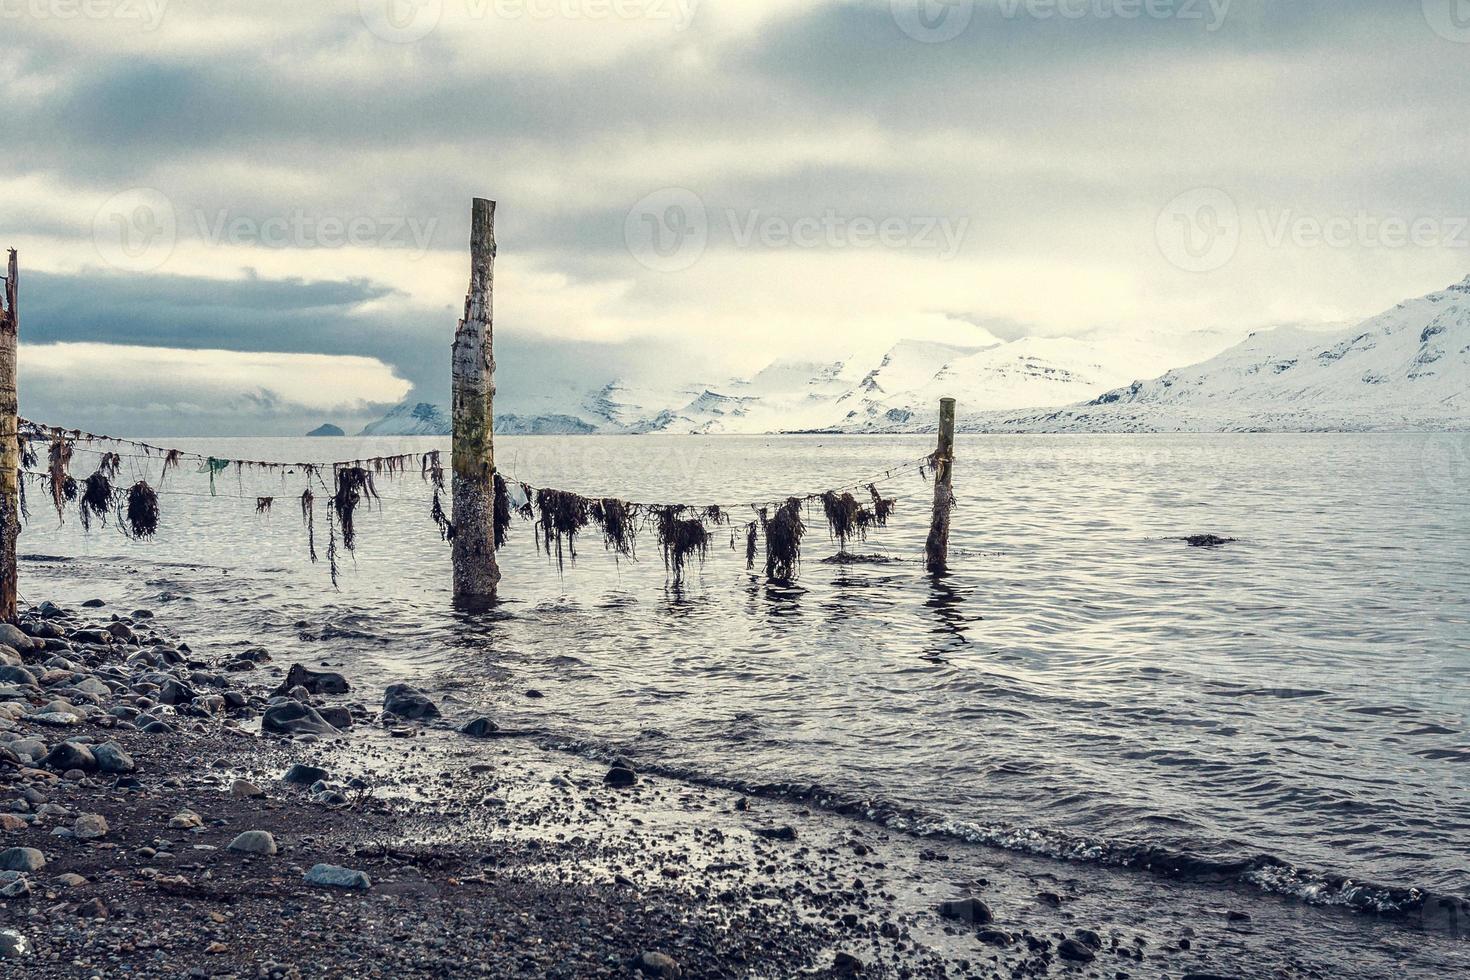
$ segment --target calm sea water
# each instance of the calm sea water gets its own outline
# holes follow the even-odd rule
[[[449,611],[447,548],[428,519],[429,493],[416,474],[381,481],[382,509],[358,513],[359,542],[338,591],[308,558],[298,502],[303,478],[221,474],[212,498],[207,477],[188,469],[168,475],[158,539],[134,544],[110,528],[82,534],[74,515],[58,530],[34,491],[22,552],[75,557],[76,562],[26,562],[24,595],[151,606],[212,651],[261,641],[278,660],[339,661],[365,685],[409,679],[465,712],[487,710],[507,726],[542,727],[575,746],[734,785],[804,792],[893,823],[1062,857],[1228,875],[1320,901],[1393,906],[1411,886],[1470,896],[1470,684],[1470,436],[1452,435],[961,436],[951,576],[935,582],[920,565],[930,486],[912,472],[882,487],[900,502],[893,524],[853,550],[906,559],[886,564],[837,566],[819,562],[837,550],[813,511],[801,576],[794,588],[768,585],[726,541],[676,590],[647,534],[637,562],[614,562],[593,530],[563,572],[534,549],[531,525],[517,523],[505,552],[502,615],[468,620]],[[530,483],[642,500],[730,503],[840,485],[930,451],[932,437],[500,438],[500,465]],[[328,459],[448,447],[433,439],[180,440],[194,451],[262,459]],[[1221,549],[1190,549],[1178,537],[1207,531],[1240,539]],[[126,460],[125,473],[157,482],[157,461]],[[255,496],[278,497],[269,515],[256,515]],[[325,555],[325,514],[317,511],[317,549]]]

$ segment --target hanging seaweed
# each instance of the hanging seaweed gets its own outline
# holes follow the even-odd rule
[[[831,536],[838,541],[840,549],[846,550],[848,541],[854,538],[865,538],[867,527],[873,522],[872,514],[862,507],[851,493],[846,492],[839,494],[834,491],[826,491],[821,497],[825,516]]]
[[[20,442],[21,456],[21,465],[23,469],[31,469],[37,466],[39,461],[38,456],[31,437],[28,435]]]
[[[30,515],[28,506],[25,476],[23,468],[17,470],[17,484],[19,500],[19,507],[22,520],[28,523]]]
[[[443,509],[440,491],[436,489],[433,494],[431,508],[431,518],[438,528],[442,540],[450,541],[454,538],[455,530],[453,525]]]
[[[592,519],[602,531],[606,548],[615,555],[636,559],[635,549],[637,525],[640,509],[637,505],[614,498],[605,498],[591,503],[589,510]]]
[[[506,544],[511,518],[511,510],[508,487],[504,477],[496,471],[493,475],[493,512],[492,516],[493,532],[493,547],[497,552]],[[437,502],[438,495],[436,491],[435,497]]]
[[[766,575],[771,579],[785,582],[793,580],[798,572],[800,557],[800,541],[806,529],[801,516],[802,499],[792,496],[777,509],[774,515],[767,521],[763,516],[766,544]]]
[[[754,569],[757,549],[758,522],[751,521],[746,528],[745,556],[747,569]],[[760,512],[762,524],[765,520],[766,510],[762,508]]]
[[[879,527],[886,527],[889,518],[896,506],[896,500],[891,498],[883,498],[879,493],[876,484],[869,484],[868,488],[873,502],[872,523]]]
[[[445,487],[444,472],[439,451],[435,450],[424,453],[421,459],[421,478],[428,483],[437,491],[443,491]]]
[[[98,468],[98,472],[105,474],[109,479],[117,477],[121,464],[121,456],[115,452],[104,452],[101,456]]]
[[[265,496],[256,498],[256,514],[269,514],[272,508],[274,499],[273,497]]]
[[[572,492],[544,488],[536,491],[536,507],[538,511],[542,542],[547,556],[551,554],[553,542],[555,543],[558,568],[564,567],[564,544],[566,554],[575,562],[576,557],[575,536],[589,522],[589,500]]]
[[[702,562],[707,555],[710,537],[701,517],[686,518],[681,515],[690,509],[681,505],[667,505],[652,508],[665,568],[673,572],[675,585],[682,583],[684,571],[691,558],[697,558]]]
[[[334,588],[338,588],[339,574],[337,537],[335,523],[333,517],[335,507],[327,507],[327,514],[329,529],[329,542],[327,552],[330,578]]]
[[[127,491],[125,504],[119,506],[119,525],[128,536],[136,540],[154,537],[159,521],[159,501],[157,492],[144,481],[138,481]]]
[[[523,501],[517,509],[523,519],[530,520],[534,518],[533,502],[535,494],[535,490],[528,483],[522,482],[519,484],[523,497]]]
[[[71,460],[73,445],[59,430],[54,433],[48,450],[49,462],[49,481],[52,498],[60,521],[64,521],[64,503],[76,498],[76,482],[67,472]]]
[[[371,501],[378,498],[371,474],[361,466],[341,467],[335,471],[336,489],[332,506],[341,527],[342,545],[350,552],[355,551],[355,536],[354,511],[364,499]],[[335,585],[336,577],[334,571],[333,581]]]
[[[314,495],[309,487],[301,494],[300,503],[304,523],[308,531],[309,556],[312,563],[316,563],[318,559],[314,541]]]
[[[80,514],[84,530],[90,530],[91,523],[94,518],[99,518],[105,526],[107,514],[111,508],[113,491],[109,477],[103,471],[99,470],[86,478],[80,504]]]
[[[720,505],[710,505],[705,507],[699,512],[702,519],[707,525],[712,527],[724,525],[729,523],[729,517]]]
[[[160,476],[160,487],[162,487],[164,481],[170,470],[178,468],[182,457],[182,451],[175,449],[171,449],[166,451]]]

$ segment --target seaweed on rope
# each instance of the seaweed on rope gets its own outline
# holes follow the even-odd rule
[[[119,504],[118,522],[124,533],[135,541],[153,537],[158,527],[160,513],[158,493],[145,482],[140,480],[127,491],[125,504]]]
[[[575,543],[576,534],[588,524],[590,516],[590,503],[588,499],[572,492],[543,488],[536,491],[536,506],[541,533],[541,543],[549,557],[554,542],[558,568],[564,568],[564,552],[575,563],[576,556]]]
[[[602,531],[606,549],[618,557],[626,557],[636,560],[635,552],[637,528],[641,508],[637,505],[615,498],[604,498],[590,503],[589,513],[592,520]]]
[[[675,586],[682,583],[685,569],[691,559],[697,559],[702,563],[708,552],[710,536],[701,516],[687,518],[680,515],[691,509],[682,505],[664,505],[651,508],[666,569],[673,573]]]
[[[754,569],[757,550],[758,522],[752,521],[746,527],[745,557],[747,569]],[[759,512],[764,521],[765,510],[763,509]]]
[[[364,500],[371,501],[379,498],[370,472],[359,466],[337,468],[335,474],[336,490],[331,505],[341,529],[342,545],[350,552],[355,551],[356,537],[354,519],[355,510]],[[333,580],[336,584],[335,559],[335,541],[333,541],[328,554],[333,557]]]
[[[171,469],[178,469],[182,456],[182,451],[175,449],[168,449],[164,456],[162,469],[159,480],[160,487],[162,487],[164,481]]]
[[[767,518],[764,509],[761,514],[766,544],[766,573],[768,578],[778,581],[787,582],[794,580],[798,572],[800,560],[800,542],[806,528],[801,516],[802,498],[792,497],[778,507],[774,515]]]
[[[875,483],[867,486],[873,501],[872,522],[877,527],[886,527],[888,520],[896,506],[896,500],[892,498],[885,498],[881,496]]]
[[[80,513],[83,529],[89,531],[93,518],[99,518],[105,527],[107,515],[112,505],[113,489],[108,475],[99,469],[84,480],[80,504]]]
[[[274,497],[268,496],[256,497],[256,514],[270,514],[273,505]]]
[[[314,495],[309,487],[302,492],[300,503],[304,523],[308,532],[308,544],[309,556],[312,563],[317,563],[318,557],[314,540]]]
[[[60,430],[55,430],[48,451],[50,492],[60,521],[64,521],[64,504],[76,498],[76,482],[67,472],[71,459],[73,446],[72,442],[64,437]]]
[[[493,533],[492,537],[494,550],[500,551],[508,540],[508,533],[512,515],[507,482],[499,472],[494,472],[493,477],[493,508],[492,517]]]
[[[432,486],[435,491],[443,491],[445,487],[444,471],[439,450],[432,450],[423,454],[420,461],[421,471],[421,478]]]
[[[840,494],[829,490],[821,495],[821,500],[831,536],[838,541],[840,549],[845,551],[849,541],[854,538],[865,539],[867,527],[873,522],[873,515],[859,504],[851,493],[844,492]]]

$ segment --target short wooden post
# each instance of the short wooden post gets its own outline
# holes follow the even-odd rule
[[[18,263],[16,250],[9,252],[0,312],[0,621],[14,623],[17,619],[17,544],[20,527],[20,456],[18,422],[17,357],[18,319],[17,303],[18,285]]]
[[[940,402],[940,414],[937,449],[933,459],[934,489],[931,527],[926,544],[926,565],[929,572],[937,574],[947,571],[947,559],[951,514],[954,502],[952,487],[952,473],[954,456],[955,398],[943,398]]]
[[[495,202],[475,197],[472,207],[471,252],[471,275],[463,319],[458,324],[452,350],[452,466],[453,588],[455,605],[472,610],[487,608],[495,602],[500,576],[493,543],[493,407],[494,385],[493,334],[493,269],[496,250],[494,235]]]

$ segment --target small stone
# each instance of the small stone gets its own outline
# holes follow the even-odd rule
[[[329,772],[324,769],[298,763],[292,765],[282,777],[283,781],[289,784],[309,786],[319,781],[326,780],[329,776]]]
[[[98,765],[92,753],[87,747],[71,742],[62,742],[53,747],[49,753],[39,761],[41,765],[51,770],[65,772],[70,770],[95,771]]]
[[[327,736],[340,734],[339,730],[331,725],[316,711],[308,705],[295,701],[286,701],[272,705],[266,709],[262,716],[262,732],[291,735],[310,734]]]
[[[91,919],[106,919],[109,913],[108,906],[99,898],[94,898],[77,908],[76,913],[79,917]]]
[[[422,692],[408,684],[394,684],[385,689],[384,711],[406,719],[417,720],[431,719],[440,717],[440,712],[436,705]]]
[[[77,838],[84,840],[95,840],[106,836],[109,831],[109,825],[103,816],[96,814],[84,814],[76,819],[73,825],[73,832]]]
[[[218,955],[228,952],[228,946],[218,941],[216,941],[209,944],[204,951],[207,955]]]
[[[788,825],[783,826],[755,828],[753,832],[757,835],[766,839],[791,842],[797,840],[797,834],[794,828]]]
[[[1093,961],[1095,957],[1095,952],[1085,944],[1075,939],[1068,938],[1062,941],[1057,948],[1058,955],[1065,960],[1084,963]]]
[[[26,847],[13,847],[0,851],[0,871],[34,872],[45,866],[46,862],[44,855],[37,849]]]
[[[487,738],[499,731],[499,726],[488,717],[479,717],[468,722],[458,730],[463,734],[477,738]]]
[[[237,799],[256,798],[264,796],[264,792],[258,786],[244,779],[236,779],[231,783],[230,790],[231,796]]]
[[[371,879],[364,872],[328,864],[316,864],[303,876],[306,883],[320,886],[366,890],[371,887]]]
[[[646,951],[638,958],[637,965],[646,976],[654,977],[666,980],[682,977],[682,970],[676,961],[671,957],[661,952],[653,951]]]
[[[849,976],[862,973],[864,969],[864,964],[860,959],[846,952],[838,951],[834,956],[833,972],[840,976]]]
[[[57,876],[52,879],[53,883],[59,887],[71,889],[84,886],[88,883],[86,878],[78,874],[72,872],[68,872]]]
[[[286,677],[278,688],[273,692],[273,696],[286,694],[296,687],[304,688],[308,694],[344,694],[350,692],[350,685],[342,674],[328,671],[317,671],[309,669],[300,664],[294,664],[289,670]]]
[[[136,768],[135,764],[130,755],[114,742],[109,741],[100,745],[94,746],[91,751],[98,769],[102,772],[112,774],[121,774],[134,772]]]
[[[637,780],[636,773],[629,768],[614,766],[604,775],[604,784],[611,787],[618,788],[627,787],[635,785]]]
[[[202,818],[198,814],[185,809],[168,820],[168,828],[173,829],[195,829],[203,826]]]
[[[239,834],[228,846],[228,850],[241,853],[271,856],[277,854],[277,847],[272,835],[267,831],[253,830]]]
[[[945,918],[981,925],[988,924],[993,921],[993,915],[989,907],[981,900],[974,897],[942,902],[938,909],[940,915]]]
[[[17,876],[0,887],[0,897],[7,898],[25,898],[31,894],[32,889],[28,879],[23,876]]]
[[[99,598],[92,598],[81,603],[82,607],[87,608],[101,608],[106,605],[105,601]]]

